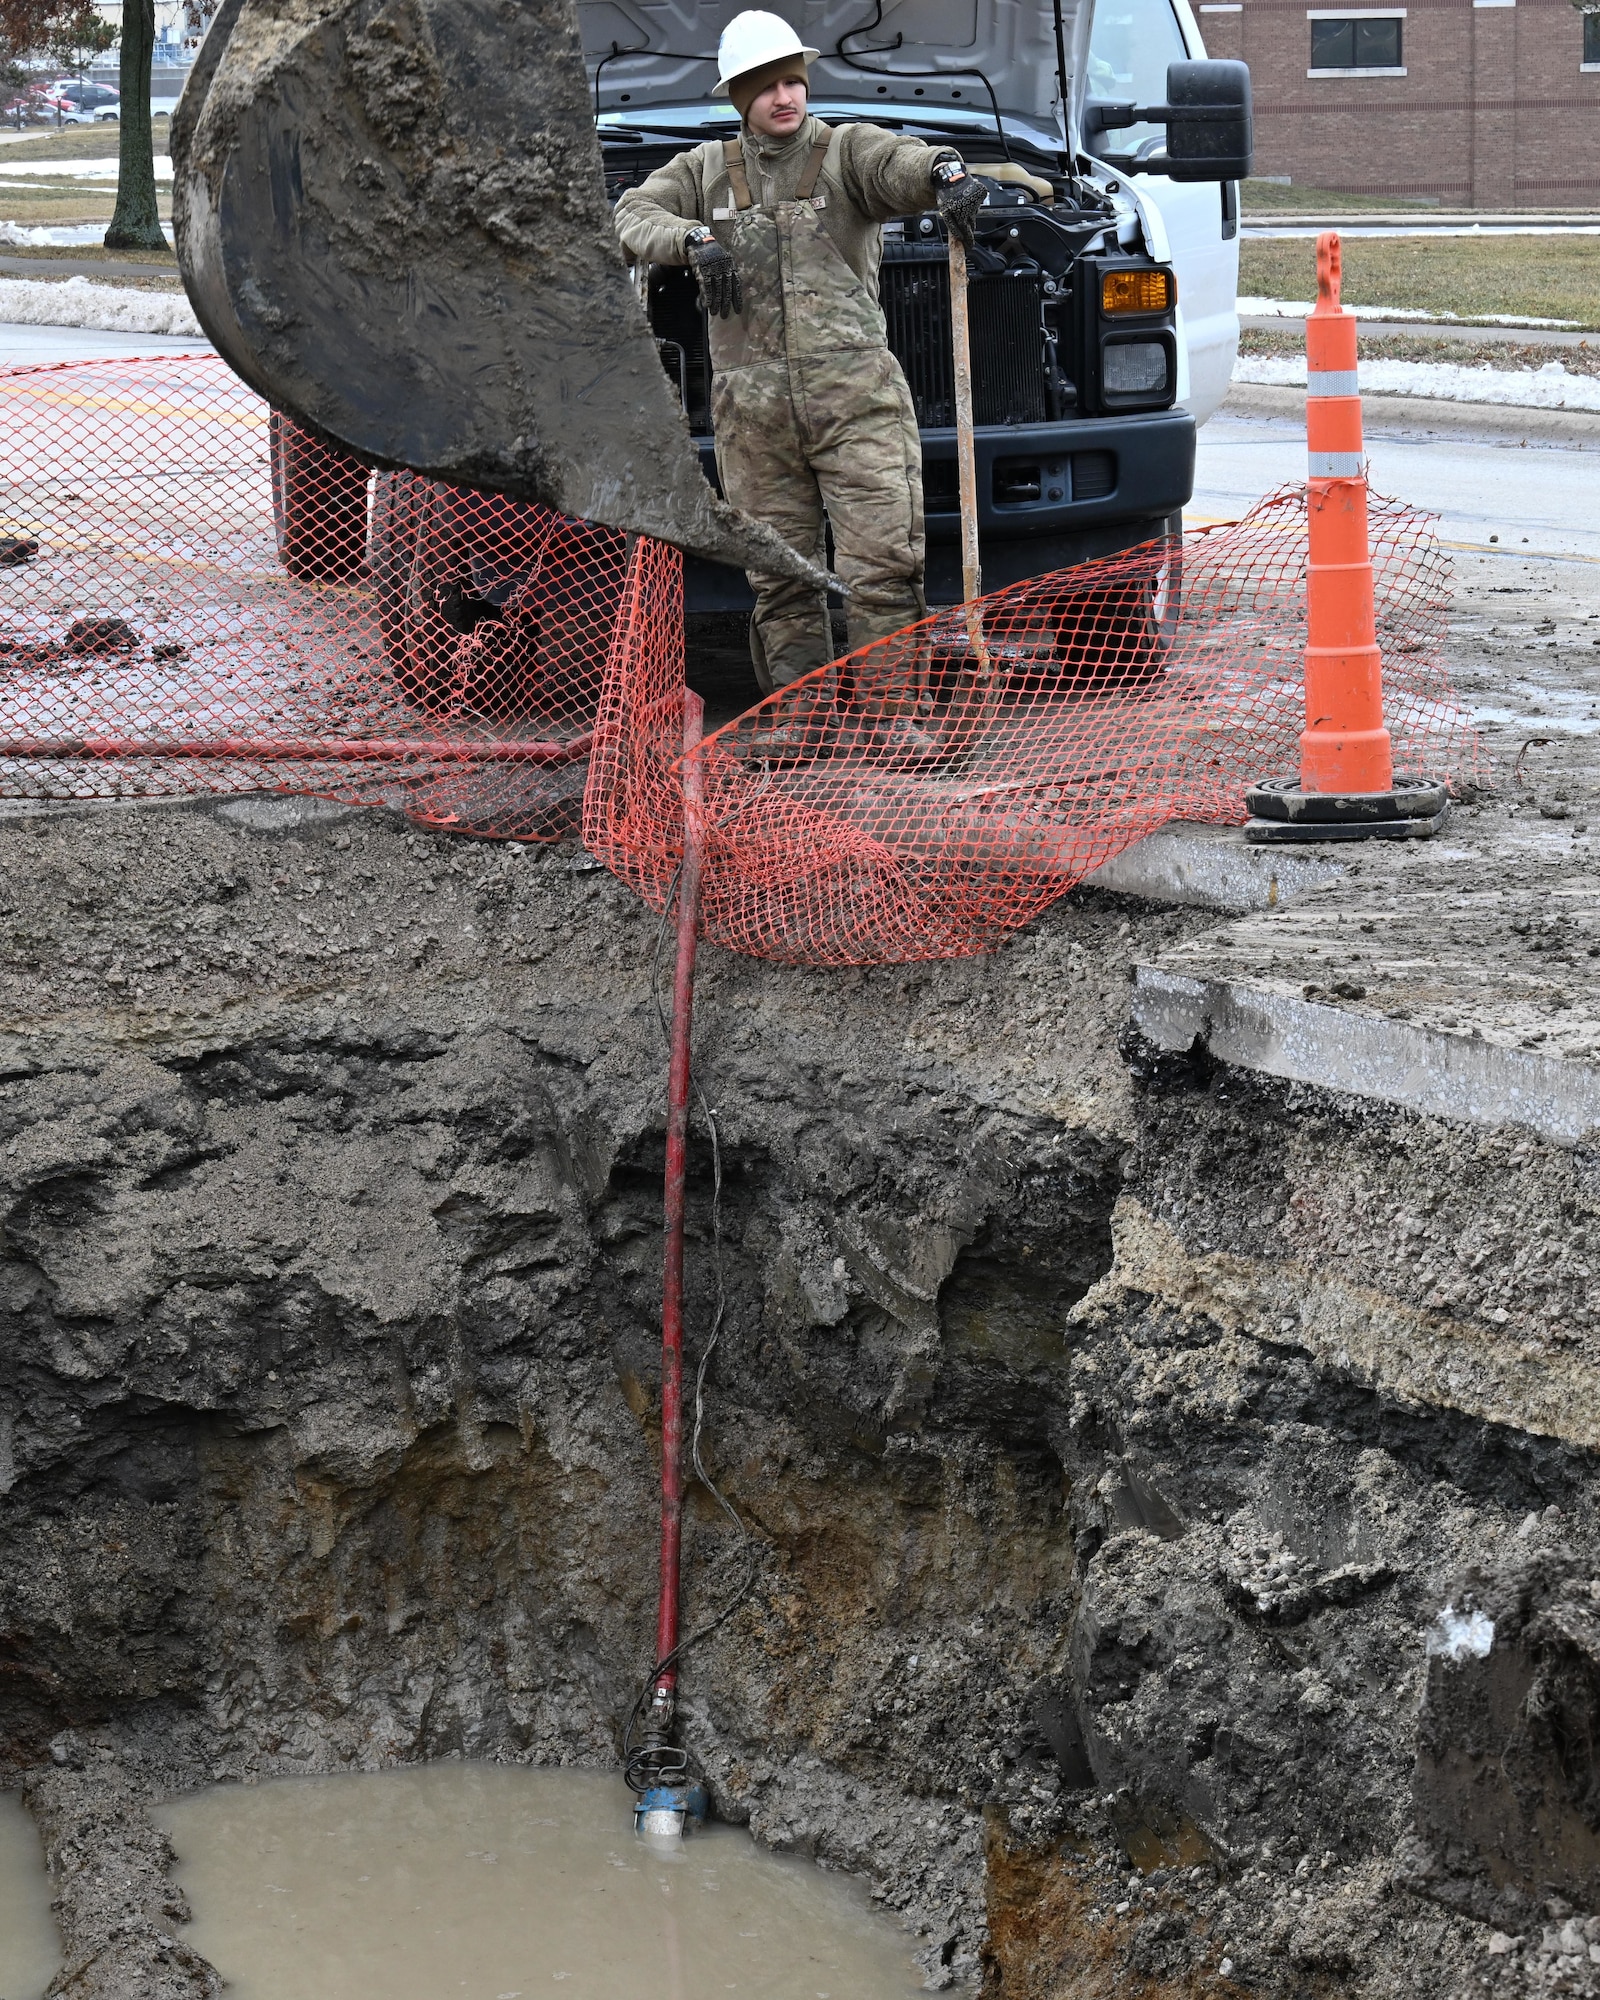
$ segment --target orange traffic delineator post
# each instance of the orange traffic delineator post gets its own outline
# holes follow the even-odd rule
[[[1295,779],[1264,779],[1248,789],[1248,839],[1261,842],[1422,837],[1437,831],[1449,806],[1444,785],[1423,779],[1394,777],[1390,735],[1384,723],[1381,655],[1376,632],[1374,585],[1368,530],[1366,470],[1357,371],[1357,324],[1354,312],[1340,304],[1341,250],[1337,232],[1324,232],[1317,241],[1318,296],[1307,326],[1308,553],[1305,676],[1306,725],[1300,737],[1300,771]]]

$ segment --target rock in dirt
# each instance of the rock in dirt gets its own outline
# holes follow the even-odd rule
[[[65,636],[65,648],[68,653],[79,655],[101,655],[135,651],[140,643],[139,633],[124,619],[114,615],[78,618],[68,626]]]

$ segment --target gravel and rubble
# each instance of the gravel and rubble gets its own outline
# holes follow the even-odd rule
[[[103,1995],[138,1996],[138,2000],[217,2000],[223,1985],[215,1970],[178,1935],[191,1916],[187,1901],[168,1873],[174,1857],[170,1842],[148,1815],[149,1788],[121,1769],[111,1743],[65,1731],[51,1744],[52,1763],[28,1773],[24,1794],[44,1841],[48,1866],[56,1891],[53,1906],[63,1940],[63,1966],[49,1988],[52,2000],[97,2000]]]
[[[1183,1995],[1517,1996],[1600,1991],[1595,1636],[1600,1557],[1600,1179],[1590,1152],[1142,1050],[1126,1025],[1133,966],[1215,930],[1218,916],[1079,892],[989,960],[840,974],[790,971],[707,951],[697,1012],[700,1071],[722,1133],[728,1326],[711,1375],[710,1460],[757,1539],[759,1587],[685,1670],[685,1719],[723,1813],[775,1844],[860,1873],[916,1933],[931,1983],[1020,2000]],[[186,1785],[464,1756],[606,1763],[649,1653],[664,1060],[649,975],[658,922],[571,844],[535,851],[427,834],[388,814],[255,799],[19,814],[0,820],[0,1661],[0,1762],[45,1826],[70,1961],[57,1995],[203,1994],[140,1802]],[[1585,841],[1590,779],[1576,727],[1514,759],[1532,706],[1583,722],[1574,637],[1592,622],[1568,570],[1506,564],[1465,574],[1455,671],[1486,716],[1496,773],[1476,812]],[[738,1582],[746,1555],[698,1489],[688,1512],[690,1622]],[[691,1345],[712,1297],[711,1154],[697,1129],[691,1157]],[[81,1861],[136,1848],[122,1901],[96,1902]],[[1487,1830],[1474,1804],[1500,1783],[1514,1799]]]

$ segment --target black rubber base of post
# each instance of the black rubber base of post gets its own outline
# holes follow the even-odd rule
[[[1355,820],[1342,822],[1329,820],[1295,821],[1255,817],[1247,821],[1244,829],[1246,841],[1253,844],[1299,844],[1315,842],[1377,839],[1398,840],[1427,838],[1438,832],[1450,814],[1447,805],[1437,813],[1424,817]]]
[[[1246,791],[1246,805],[1257,820],[1298,825],[1362,826],[1387,826],[1410,820],[1439,820],[1448,808],[1448,794],[1443,782],[1410,778],[1397,779],[1387,791],[1344,794],[1308,792],[1293,778],[1260,780]],[[1332,833],[1326,837],[1357,837]]]

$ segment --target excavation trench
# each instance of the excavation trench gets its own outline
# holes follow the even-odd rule
[[[728,1327],[711,1376],[708,1460],[757,1538],[757,1590],[684,1665],[683,1717],[723,1822],[858,1879],[908,1930],[923,1979],[1008,1995],[1466,1991],[1489,1931],[1536,1940],[1555,1903],[1581,1922],[1594,1876],[1593,1443],[1581,1384],[1568,1422],[1534,1431],[1495,1413],[1474,1300],[1431,1309],[1396,1210],[1438,1235],[1589,1228],[1597,1192],[1586,1156],[1154,1056],[1125,1031],[1132,960],[1215,919],[1080,893],[995,958],[906,971],[800,974],[708,951],[702,963],[697,1060],[722,1126]],[[656,921],[572,846],[534,852],[421,835],[386,815],[248,800],[0,823],[0,1178],[6,1206],[0,1396],[0,1750],[49,1854],[68,1995],[198,1995],[216,1984],[169,1861],[202,1789],[426,1764],[616,1767],[622,1719],[652,1661],[664,1056],[648,978]],[[723,1601],[744,1557],[704,1493],[691,1488],[686,1522],[686,1624]],[[1327,1293],[1342,1249],[1347,1324],[1405,1328],[1412,1373],[1366,1369],[1295,1311]],[[697,1129],[690,1155],[690,1361],[711,1299],[710,1157]],[[1429,1636],[1468,1592],[1517,1642],[1489,1664]],[[1510,1758],[1485,1759],[1520,1672],[1551,1694]],[[1458,1388],[1428,1364],[1428,1340],[1449,1347]],[[1512,1802],[1488,1832],[1480,1806],[1497,1784]]]

